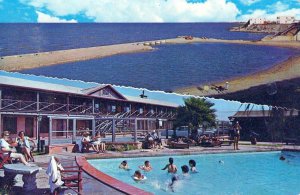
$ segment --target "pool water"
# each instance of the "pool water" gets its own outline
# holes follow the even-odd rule
[[[173,156],[174,160],[174,164],[178,167],[178,175],[181,175],[181,165],[188,165],[188,161],[192,159],[196,160],[198,173],[192,173],[176,182],[173,193],[168,185],[171,181],[172,175],[161,169],[168,163],[169,156],[155,157],[127,158],[128,163],[131,169],[130,171],[120,170],[118,167],[123,158],[115,159],[101,159],[89,160],[89,163],[103,172],[119,180],[149,192],[156,194],[239,194],[285,194],[300,194],[300,153],[294,152],[261,152],[257,153],[211,154],[191,155]],[[145,160],[149,160],[153,168],[151,172],[144,173],[148,179],[143,182],[135,182],[131,177],[136,169],[138,171],[138,166],[143,164]],[[281,155],[286,157],[285,161],[278,160]]]

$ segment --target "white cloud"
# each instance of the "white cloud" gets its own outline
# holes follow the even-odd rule
[[[235,21],[238,14],[240,13],[235,4],[227,0],[206,0],[203,2],[189,3],[185,0],[109,0],[74,0],[70,1],[62,0],[20,0],[21,2],[33,6],[39,10],[41,9],[45,9],[58,17],[81,14],[97,22],[204,22],[211,21],[209,22],[226,21]]]
[[[253,4],[261,1],[262,0],[240,0],[241,3],[245,5],[249,6]]]
[[[278,12],[284,11],[289,9],[289,5],[281,2],[282,1],[279,1],[271,5],[267,6],[267,8],[269,11]]]
[[[73,19],[71,20],[59,19],[61,18],[51,16],[38,11],[36,11],[37,15],[38,15],[37,22],[40,23],[76,23],[77,21]]]

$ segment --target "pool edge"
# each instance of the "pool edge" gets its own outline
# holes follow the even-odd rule
[[[100,171],[88,163],[88,162],[85,157],[79,156],[76,157],[76,162],[78,166],[82,166],[83,171],[90,176],[102,183],[122,193],[126,194],[130,194],[149,195],[153,195],[153,194],[140,189],[125,183],[110,176]]]

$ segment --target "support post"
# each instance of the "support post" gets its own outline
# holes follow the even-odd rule
[[[76,119],[73,119],[73,130],[72,139],[72,143],[76,142]]]
[[[1,111],[2,105],[2,91],[0,88],[0,111]],[[2,120],[1,113],[0,114],[0,134],[2,134]]]
[[[48,142],[48,146],[50,146],[52,141],[52,119],[50,116],[49,121],[49,131]]]
[[[65,119],[67,120],[66,123],[66,138],[68,138],[69,124],[69,118]]]
[[[135,122],[134,135],[134,142],[137,142],[137,118],[135,118]]]
[[[112,142],[115,142],[115,120],[113,117],[112,122]]]
[[[0,112],[0,134],[2,134],[2,116]]]
[[[92,99],[92,114],[95,114],[95,101],[96,100]]]
[[[94,138],[95,134],[96,128],[95,130],[96,122],[94,118],[92,121],[92,135]]]
[[[37,126],[36,124],[37,130],[36,128],[37,132],[36,130],[37,144],[37,150],[39,153],[41,148],[40,135],[40,127],[41,117],[39,114],[36,119],[37,119]]]
[[[36,105],[37,111],[38,113],[40,109],[40,94],[41,93],[37,92],[37,102],[36,100],[37,104],[37,107]]]

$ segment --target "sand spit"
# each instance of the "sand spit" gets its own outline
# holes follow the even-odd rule
[[[153,49],[152,47],[137,43],[129,43],[125,44],[120,44],[104,46],[84,48],[65,50],[54,51],[28,54],[10,56],[0,57],[0,69],[8,71],[17,71],[27,69],[31,69],[40,67],[72,62],[80,61],[110,56],[118,54],[130,53],[139,52],[149,51]]]
[[[28,54],[8,56],[4,56],[0,58],[0,69],[8,71],[17,71],[27,69],[31,69],[40,67],[66,63],[71,62],[82,61],[92,59],[105,57],[114,55],[119,54],[148,51],[153,49],[152,45],[163,44],[177,44],[200,43],[218,43],[239,44],[262,45],[269,46],[273,46],[295,48],[300,48],[300,42],[286,42],[264,41],[255,41],[233,40],[226,40],[207,38],[204,37],[200,38],[185,39],[184,37],[178,37],[173,39],[158,40],[143,42],[129,43],[95,47],[72,49]]]

